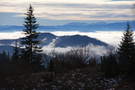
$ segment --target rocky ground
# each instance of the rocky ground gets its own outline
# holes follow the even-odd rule
[[[62,75],[57,76],[53,81],[46,83],[45,84],[44,80],[40,80],[43,82],[40,82],[42,86],[38,86],[43,88],[38,89],[41,90],[51,90],[49,89],[54,90],[135,90],[135,83],[129,83],[129,81],[125,79],[124,80],[124,76],[118,76],[114,78],[105,78],[103,74],[100,70],[100,68],[96,67],[95,69],[94,67],[92,68],[78,69],[70,71],[69,72]]]
[[[54,73],[43,72],[29,75],[25,75],[21,76],[7,78],[7,84],[11,87],[12,87],[12,90],[135,90],[135,82],[131,79],[127,79],[123,76],[122,75],[112,78],[105,78],[103,72],[101,72],[100,67],[87,67],[89,68],[79,69],[73,70],[63,74],[60,74],[56,76],[55,75]],[[7,89],[1,88],[0,90],[11,90],[11,89]]]

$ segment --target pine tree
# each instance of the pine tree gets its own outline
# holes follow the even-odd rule
[[[128,67],[128,63],[130,63],[130,62],[134,57],[134,52],[135,44],[133,39],[133,35],[134,35],[133,31],[132,31],[130,26],[128,22],[127,25],[125,32],[123,33],[124,37],[123,35],[122,40],[119,46],[118,50],[119,58],[119,62],[121,70],[125,72],[126,71]]]
[[[16,61],[14,62],[18,61],[19,57],[19,51],[17,43],[17,40],[15,40],[15,43],[14,52],[12,56],[12,60],[13,62]]]
[[[25,29],[23,29],[24,33],[26,36],[27,37],[22,38],[21,44],[24,45],[24,48],[21,49],[21,56],[23,60],[24,60],[29,64],[41,65],[41,64],[40,62],[42,57],[41,56],[41,51],[42,53],[41,47],[37,46],[40,44],[40,41],[37,40],[38,34],[36,31],[37,27],[38,29],[38,24],[35,23],[37,22],[35,17],[33,13],[34,10],[32,6],[30,4],[30,6],[25,14],[27,17],[23,19],[25,19],[24,23]]]
[[[6,65],[10,62],[10,58],[9,58],[7,53],[4,51],[1,53],[0,54],[0,67],[2,67]]]
[[[54,62],[53,60],[50,60],[49,67],[49,72],[54,72],[55,71]]]
[[[115,52],[110,50],[110,52],[109,50],[106,56],[102,56],[101,59],[101,68],[102,70],[105,74],[105,76],[111,78],[109,77],[114,77],[118,75],[119,74],[119,70],[118,65],[116,54]]]

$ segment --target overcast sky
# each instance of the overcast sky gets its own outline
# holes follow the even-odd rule
[[[134,18],[133,11],[132,13],[133,5],[134,3],[135,5],[135,0],[0,0],[0,25],[22,25],[23,21],[24,14],[29,6],[30,3],[34,8],[36,10],[34,11],[36,18],[37,16],[38,23],[40,23],[40,25],[58,25],[65,24],[71,22],[91,22],[88,20],[92,20],[92,22],[97,21],[104,20],[107,22],[113,21],[124,20],[124,21],[133,20]]]

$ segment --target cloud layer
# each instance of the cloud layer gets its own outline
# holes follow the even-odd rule
[[[0,12],[5,12],[20,13],[20,15],[15,16],[18,17],[23,16],[23,13],[25,13],[28,6],[28,4],[32,4],[34,6],[35,10],[36,16],[41,18],[44,19],[62,20],[132,20],[134,16],[133,15],[131,11],[132,7],[133,9],[133,3],[134,5],[135,1],[128,1],[130,0],[125,1],[125,0],[123,1],[119,0],[121,1],[101,0],[56,0],[58,1],[50,0],[1,0],[0,3]]]
[[[121,39],[121,38],[123,34],[121,31],[105,31],[89,32],[82,32],[74,31],[66,32],[59,31],[57,32],[50,32],[58,36],[69,35],[74,35],[78,34],[82,35],[86,35],[90,37],[96,38],[109,44],[112,46],[115,46],[113,47],[117,48],[119,43],[120,43]],[[53,42],[51,44],[43,47],[43,52],[45,53],[49,53],[53,51],[54,49],[57,52],[64,53],[71,50],[72,48],[73,50],[73,47],[65,47],[66,48],[58,47],[54,47]],[[105,47],[103,46],[95,46],[91,44],[90,45],[86,46],[90,48],[90,53],[92,53],[93,55],[97,55],[101,56],[104,55],[107,51]],[[22,37],[23,37],[25,36],[21,33],[23,32],[15,32],[13,33],[0,33],[0,39],[16,39]],[[74,47],[74,49],[75,48],[77,47]],[[8,38],[7,36],[8,34]]]
[[[54,32],[50,32],[53,34],[57,36],[72,35],[76,35],[77,34],[82,35],[86,35],[90,37],[96,38],[107,43],[116,47],[117,47],[120,41],[123,34],[123,32],[121,31],[102,31],[90,32],[86,32],[72,31],[58,31]],[[16,32],[12,33],[0,33],[0,39],[16,39],[24,36],[25,35],[21,33],[23,32]],[[7,36],[8,34],[8,38]]]

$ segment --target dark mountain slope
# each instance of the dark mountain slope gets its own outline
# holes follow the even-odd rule
[[[101,41],[94,38],[91,38],[87,36],[75,35],[71,36],[62,36],[57,39],[55,45],[57,47],[61,47],[74,46],[72,47],[77,46],[85,46],[91,43],[91,44],[95,45],[108,46],[107,44]]]

